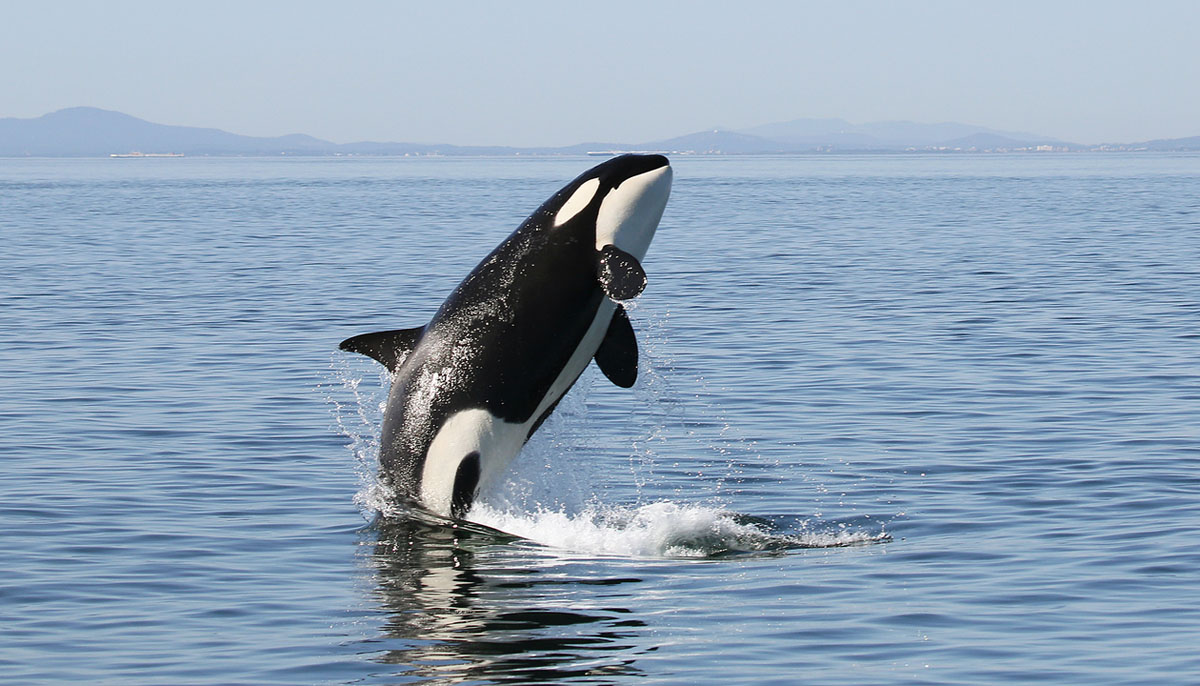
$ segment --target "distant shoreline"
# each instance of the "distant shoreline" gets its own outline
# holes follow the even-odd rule
[[[565,146],[464,145],[366,141],[338,144],[303,134],[268,137],[243,136],[218,129],[158,124],[119,112],[76,106],[29,119],[0,118],[0,157],[109,157],[124,158],[177,156],[432,157],[442,156],[503,157],[603,156],[628,151],[652,151],[675,155],[743,156],[748,155],[939,154],[1037,154],[1067,152],[1177,152],[1200,151],[1200,136],[1125,143],[1077,144],[1029,132],[1003,131],[950,122],[934,124],[901,121],[855,124],[839,119],[798,119],[740,131],[711,129],[662,140],[635,143],[597,140]]]
[[[219,153],[189,154],[178,153],[106,154],[73,154],[43,155],[0,154],[0,159],[16,160],[23,159],[127,160],[132,159],[368,159],[539,159],[602,157],[626,153],[593,152],[537,153],[520,152],[505,154],[490,153],[400,154],[338,154],[320,153],[298,154],[261,154]],[[1137,155],[1200,154],[1200,149],[1155,149],[1137,148],[1121,149],[1108,147],[1096,149],[1054,150],[1049,151],[1013,150],[842,150],[752,153],[727,153],[712,151],[658,151],[654,153],[678,157],[735,158],[875,156],[1013,156],[1100,155],[1125,154]]]

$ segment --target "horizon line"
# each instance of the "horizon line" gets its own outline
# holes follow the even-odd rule
[[[1070,146],[1091,148],[1126,147],[1143,144],[1200,138],[1200,135],[1152,138],[1136,141],[1105,141],[1090,143],[1082,143],[1029,132],[1004,131],[990,126],[947,120],[931,122],[908,119],[887,119],[856,122],[842,117],[798,117],[772,121],[743,128],[717,126],[675,135],[662,139],[636,143],[605,141],[594,139],[560,145],[552,144],[520,145],[505,143],[454,143],[446,141],[426,142],[415,140],[379,140],[364,138],[339,142],[298,131],[274,135],[243,134],[214,126],[202,126],[187,124],[171,124],[150,120],[127,112],[90,105],[73,105],[30,117],[4,116],[0,120],[31,121],[73,110],[90,110],[119,115],[152,125],[214,131],[247,138],[272,139],[303,137],[322,143],[338,146],[369,145],[393,145],[448,146],[456,148],[503,148],[517,150],[549,150],[594,145],[602,149],[607,146],[627,149],[653,143],[665,142],[680,138],[711,133],[726,133],[755,138],[772,143],[787,142],[746,131],[763,127],[809,121],[841,122],[854,127],[891,124],[925,126],[959,126],[985,130],[966,135],[998,135],[1019,143],[1029,143],[1038,140]],[[879,141],[888,150],[897,150],[901,145]],[[842,152],[862,151],[869,152],[869,148],[841,148]],[[1012,134],[1033,137],[1025,140],[1010,138]],[[924,151],[934,151],[933,146],[925,146]],[[730,154],[754,154],[750,153],[725,153]],[[836,134],[813,134],[819,136]]]

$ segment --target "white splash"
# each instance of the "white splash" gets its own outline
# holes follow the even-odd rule
[[[366,520],[370,521],[376,513],[395,514],[391,496],[378,480],[378,438],[391,377],[384,367],[339,353],[334,353],[325,380],[317,387],[324,392],[326,401],[332,405],[332,415],[338,432],[348,440],[346,446],[355,458],[354,470],[360,482],[360,488],[353,499]],[[375,383],[363,382],[371,377],[376,379]]]
[[[653,558],[695,558],[751,554],[776,554],[795,549],[857,546],[888,541],[891,537],[879,526],[862,526],[789,515],[773,520],[742,515],[727,509],[737,500],[738,458],[754,451],[754,445],[721,431],[720,441],[709,443],[686,427],[678,403],[664,402],[675,395],[661,369],[671,367],[671,360],[657,354],[654,342],[662,321],[653,321],[642,327],[650,344],[643,351],[635,397],[654,411],[629,416],[633,438],[627,449],[597,451],[605,443],[597,422],[612,418],[593,416],[588,396],[607,391],[594,367],[589,367],[538,433],[534,435],[506,475],[483,490],[466,519],[551,548],[579,554]],[[378,434],[390,379],[370,366],[360,368],[339,357],[334,360],[327,389],[339,432],[348,438],[362,486],[354,499],[368,521],[378,513],[389,519],[414,516],[377,479]],[[666,491],[650,486],[660,481],[657,470],[671,467],[680,452],[688,454],[694,474],[674,470],[673,477],[685,476],[687,485]]]
[[[467,516],[471,521],[548,546],[579,553],[636,557],[708,557],[725,554],[781,551],[794,548],[839,547],[880,542],[888,539],[886,533],[847,529],[830,532],[773,532],[765,520],[754,521],[718,507],[662,501],[640,506],[613,506],[593,505],[576,514],[544,509],[531,513],[502,511],[484,503],[477,504]]]

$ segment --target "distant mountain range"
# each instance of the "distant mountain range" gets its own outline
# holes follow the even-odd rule
[[[333,143],[302,134],[273,137],[249,137],[216,129],[155,124],[123,113],[88,107],[64,109],[35,118],[0,118],[0,156],[105,156],[138,152],[148,154],[227,155],[562,155],[631,150],[647,150],[700,154],[785,154],[826,152],[1002,152],[1025,151],[1200,151],[1200,137],[1088,146],[1061,141],[1031,133],[1003,131],[956,123],[925,124],[902,121],[855,124],[839,119],[800,119],[733,131],[714,129],[663,140],[637,143],[585,143],[560,147],[518,147],[382,142]]]

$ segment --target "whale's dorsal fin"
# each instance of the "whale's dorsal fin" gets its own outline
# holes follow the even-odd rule
[[[424,327],[393,330],[362,334],[346,339],[339,344],[339,349],[369,356],[382,364],[394,373],[400,360],[404,359],[416,345],[424,331]]]
[[[594,357],[597,364],[606,377],[616,385],[625,388],[632,387],[636,381],[638,369],[638,354],[636,338],[631,324],[623,307],[618,305],[603,339]]]
[[[646,274],[636,257],[609,243],[601,249],[598,266],[598,279],[605,293],[614,300],[628,300],[636,297],[644,290],[647,280]]]

